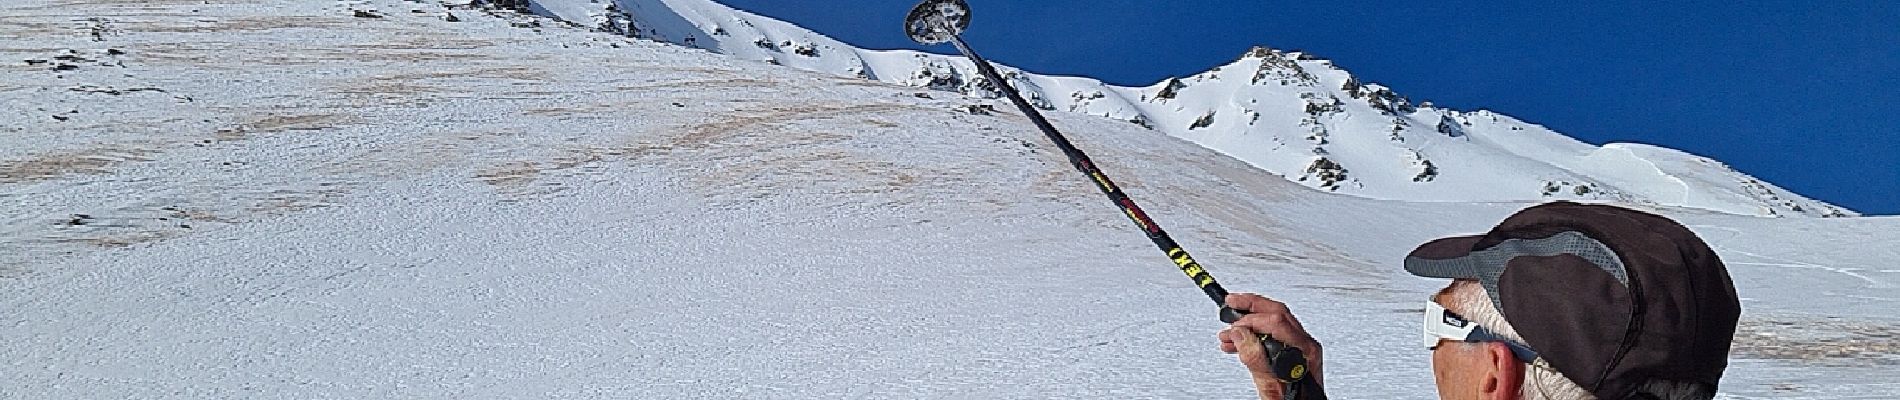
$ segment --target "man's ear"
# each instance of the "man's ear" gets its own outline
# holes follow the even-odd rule
[[[1481,393],[1484,399],[1491,400],[1519,400],[1524,379],[1526,365],[1515,357],[1509,346],[1498,342],[1483,342],[1487,365],[1491,367],[1481,383]]]

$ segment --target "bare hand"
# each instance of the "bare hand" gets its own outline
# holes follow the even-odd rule
[[[1238,354],[1240,360],[1250,371],[1264,398],[1278,398],[1280,384],[1272,371],[1263,346],[1258,340],[1258,334],[1264,333],[1285,344],[1299,349],[1305,354],[1309,377],[1316,383],[1322,384],[1322,349],[1320,344],[1307,333],[1285,304],[1254,294],[1238,293],[1229,295],[1226,300],[1229,307],[1245,312],[1244,316],[1219,334],[1221,351],[1231,354]]]

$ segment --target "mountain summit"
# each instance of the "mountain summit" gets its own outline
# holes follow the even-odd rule
[[[1737,171],[1717,161],[1671,149],[1635,143],[1587,144],[1545,127],[1491,111],[1460,111],[1414,102],[1387,87],[1357,77],[1331,62],[1305,53],[1255,47],[1232,62],[1192,76],[1172,78],[1146,87],[1119,87],[1088,78],[1048,76],[1003,66],[1004,75],[1039,107],[1122,120],[1186,139],[1317,190],[1381,199],[1417,201],[1482,201],[1594,200],[1653,206],[1678,206],[1757,216],[1858,217],[1854,211],[1805,197]],[[864,50],[789,23],[738,10],[707,0],[531,0],[515,2],[530,11],[595,29],[713,51],[737,57],[833,74],[996,99],[1001,95],[962,58],[905,50]]]

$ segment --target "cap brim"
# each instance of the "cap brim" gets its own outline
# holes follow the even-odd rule
[[[1476,245],[1482,240],[1484,236],[1464,236],[1438,239],[1421,245],[1408,254],[1404,263],[1406,271],[1417,276],[1433,278],[1468,279],[1480,279],[1478,270],[1462,263],[1445,261],[1459,260],[1470,255]]]

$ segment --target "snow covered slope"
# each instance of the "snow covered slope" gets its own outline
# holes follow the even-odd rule
[[[568,28],[538,18],[398,0],[14,0],[0,15],[0,241],[0,399],[975,398],[1247,398],[1249,383],[1230,357],[1215,351],[1213,308],[1017,114],[970,108],[982,100],[763,64],[750,60]],[[1269,292],[1294,303],[1328,347],[1327,373],[1336,399],[1432,399],[1426,353],[1416,345],[1418,302],[1440,282],[1409,277],[1396,266],[1400,254],[1423,239],[1482,230],[1525,203],[1389,202],[1313,191],[1191,143],[1115,120],[1063,113],[1053,117],[1231,289]],[[1747,308],[1723,399],[1843,399],[1900,397],[1889,376],[1897,359],[1900,219],[1749,218],[1695,209],[1651,207],[1694,226],[1728,259]]]
[[[1041,107],[1129,121],[1198,143],[1313,188],[1374,198],[1425,201],[1508,201],[1576,199],[1691,207],[1759,216],[1855,216],[1855,212],[1805,197],[1741,173],[1711,159],[1652,146],[1619,143],[1601,147],[1584,144],[1547,128],[1488,111],[1467,112],[1414,103],[1388,88],[1358,78],[1328,61],[1302,54],[1255,47],[1230,64],[1199,74],[1138,88],[1108,86],[1091,79],[1039,75],[1003,67],[1008,77]],[[708,0],[529,0],[533,10],[597,29],[706,49],[742,58],[824,72],[995,98],[994,88],[963,59],[911,51],[862,50],[789,23],[736,10]]]

